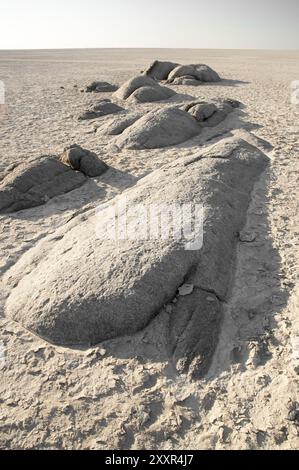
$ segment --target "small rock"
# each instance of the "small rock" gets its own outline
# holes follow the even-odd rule
[[[169,304],[167,306],[166,304],[165,311],[168,313],[172,313],[173,309],[173,306]]]
[[[287,428],[284,427],[279,430],[274,432],[274,439],[276,444],[280,444],[287,440],[288,434]]]
[[[299,411],[293,410],[291,411],[289,411],[288,416],[288,421],[297,422],[299,423]]]
[[[288,417],[287,415],[287,420],[293,422],[297,425],[299,425],[299,404],[296,402],[291,401],[289,406]]]
[[[291,338],[292,350],[292,357],[294,360],[298,360],[299,358],[299,336],[297,335],[298,336],[294,336]]]
[[[257,313],[253,310],[248,310],[247,314],[249,319],[251,320],[255,318],[256,314]]]
[[[181,296],[185,296],[189,295],[193,292],[194,288],[194,285],[192,284],[186,284],[188,283],[184,284],[178,289],[180,297]]]
[[[205,299],[209,302],[215,302],[215,298],[210,296],[209,296]]]
[[[117,90],[117,86],[111,84],[107,82],[94,81],[85,88],[85,92],[93,92],[97,93],[102,92],[114,92]]]
[[[242,242],[250,243],[255,241],[257,236],[254,232],[247,232],[243,231],[245,232],[240,232],[239,236],[239,240]]]
[[[46,349],[45,348],[44,346],[38,346],[34,348],[31,350],[35,353],[37,353]]]
[[[99,351],[99,353],[102,357],[103,356],[106,354],[106,350],[103,348],[102,347]]]

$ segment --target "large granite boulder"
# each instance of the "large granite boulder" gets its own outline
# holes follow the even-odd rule
[[[51,342],[62,345],[95,344],[107,339],[134,333],[145,327],[177,293],[179,287],[185,282],[193,284],[193,290],[184,303],[181,299],[172,314],[169,333],[169,350],[179,369],[183,371],[198,354],[199,372],[203,373],[207,368],[215,347],[222,311],[222,303],[227,297],[231,283],[234,253],[237,237],[245,222],[253,184],[267,165],[268,159],[259,149],[238,138],[229,138],[199,152],[197,156],[182,158],[155,171],[143,179],[134,187],[127,190],[122,196],[99,207],[96,215],[93,211],[79,216],[41,241],[24,255],[5,275],[4,282],[9,292],[5,307],[6,316],[20,323],[31,331]],[[204,207],[203,242],[201,246],[202,226],[196,222],[194,231],[188,231],[190,219],[181,214],[185,204]],[[166,229],[172,227],[179,236],[175,237],[173,231],[167,236],[152,231],[154,219],[148,224],[153,208],[162,208],[163,222],[169,210],[173,214],[166,220]],[[114,232],[115,212],[120,217],[128,217],[117,224],[124,230]],[[178,210],[173,210],[174,202]]]
[[[156,80],[160,81],[165,80],[167,79],[170,72],[179,65],[179,64],[168,61],[164,61],[154,60],[149,66],[143,73],[148,76]]]
[[[204,64],[192,64],[188,65],[182,65],[178,66],[171,71],[168,76],[168,83],[172,83],[173,80],[182,77],[192,77],[200,82],[217,82],[221,80],[217,72],[210,67]]]
[[[167,81],[169,83],[176,85],[190,85],[197,86],[204,82],[217,82],[221,80],[217,72],[207,65],[203,64],[194,64],[182,65],[172,62],[155,60],[143,73],[144,75],[152,78],[158,81]]]
[[[115,143],[119,148],[138,149],[160,148],[175,145],[181,143],[194,137],[201,132],[202,127],[214,127],[221,123],[229,114],[235,110],[240,103],[232,100],[220,100],[213,102],[197,101],[189,103],[180,109],[176,107],[168,107],[153,110],[139,119],[133,120],[133,124],[127,126],[120,135],[116,138]]]
[[[123,131],[123,133],[116,138],[115,143],[119,148],[140,149],[145,149],[165,147],[178,144],[192,138],[200,132],[200,128],[195,118],[185,111],[174,107],[170,108],[164,108],[157,110],[153,110],[138,120],[133,124]]]
[[[86,177],[80,172],[75,171],[62,163],[54,156],[42,156],[42,157],[20,164],[9,173],[0,183],[0,213],[7,213],[29,208],[43,204],[53,197],[63,194],[81,186],[86,181]]]

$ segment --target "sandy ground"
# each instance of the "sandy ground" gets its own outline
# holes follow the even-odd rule
[[[68,144],[78,143],[95,152],[113,167],[107,174],[62,197],[54,199],[42,207],[0,217],[1,274],[5,272],[20,256],[40,239],[81,211],[115,195],[135,183],[137,179],[180,155],[196,153],[201,142],[195,140],[191,146],[180,146],[165,150],[116,152],[107,139],[94,133],[95,122],[78,122],[77,115],[90,104],[110,94],[93,95],[79,92],[83,85],[93,80],[104,80],[120,84],[143,69],[153,59],[167,59],[182,63],[207,63],[226,79],[222,83],[197,87],[175,87],[178,92],[201,97],[230,97],[242,101],[245,106],[239,126],[249,128],[272,144],[271,165],[256,185],[248,214],[246,230],[253,234],[254,242],[239,242],[234,284],[227,304],[218,346],[209,374],[201,381],[191,381],[189,376],[178,375],[167,359],[160,326],[168,315],[163,310],[147,329],[132,337],[122,338],[85,350],[54,347],[2,316],[5,294],[1,289],[0,386],[0,448],[73,449],[142,449],[294,449],[299,447],[299,429],[290,412],[296,408],[298,401],[299,345],[298,292],[296,276],[298,229],[298,163],[299,105],[291,105],[291,82],[299,79],[299,52],[216,51],[194,50],[80,50],[72,51],[0,52],[0,78],[6,86],[6,105],[1,107],[0,124],[0,176],[4,176],[9,165],[43,154],[55,154]],[[142,105],[146,110],[153,105]]]

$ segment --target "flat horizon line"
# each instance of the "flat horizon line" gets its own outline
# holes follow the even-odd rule
[[[127,50],[212,50],[235,51],[272,51],[299,52],[299,48],[286,49],[284,48],[224,48],[190,47],[59,47],[54,48],[16,48],[0,49],[0,52],[23,51],[48,51],[71,50],[118,50],[122,49]]]

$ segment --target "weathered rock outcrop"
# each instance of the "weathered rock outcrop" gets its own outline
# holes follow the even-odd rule
[[[90,84],[91,85],[86,86],[85,90],[83,91],[88,92],[93,92],[97,93],[104,92],[115,92],[118,88],[118,87],[114,85],[107,82],[101,81],[95,81]]]
[[[147,76],[159,81],[166,81],[169,83],[176,85],[189,85],[196,86],[206,82],[217,82],[221,80],[217,72],[207,65],[203,64],[196,64],[182,65],[165,61],[165,62],[156,60],[143,72],[145,76]]]
[[[189,103],[181,109],[174,107],[169,107],[152,111],[147,114],[138,120],[134,120],[133,124],[126,127],[116,140],[115,143],[119,148],[140,149],[159,148],[179,144],[195,136],[200,133],[203,127],[212,127],[217,125],[225,119],[229,113],[233,112],[240,103],[230,100],[223,101],[208,102],[200,101]]]
[[[148,76],[144,75],[140,75],[131,79],[126,82],[115,92],[113,96],[118,99],[127,100],[138,102],[150,102],[159,101],[167,99],[176,94],[174,91],[166,87],[160,86],[159,83]]]
[[[69,147],[65,148],[63,152],[60,156],[60,161],[66,165],[69,165],[72,169],[80,171],[87,176],[92,177],[96,177],[102,174],[107,171],[108,167],[103,161],[98,158],[96,154],[88,150],[84,149],[76,144],[74,144]]]
[[[105,116],[111,114],[115,114],[125,110],[123,108],[107,99],[103,100],[102,100],[80,115],[78,119],[81,120],[95,119],[99,117]]]
[[[199,373],[203,373],[207,368],[215,347],[221,315],[222,300],[226,298],[231,281],[232,262],[236,241],[236,233],[242,229],[255,180],[267,165],[268,160],[262,152],[241,139],[231,138],[203,150],[198,156],[180,159],[153,172],[124,193],[121,200],[117,199],[102,206],[96,216],[93,212],[79,216],[29,250],[6,274],[4,280],[10,291],[5,307],[6,315],[47,340],[61,345],[82,344],[94,344],[107,339],[140,331],[175,295],[180,285],[187,281],[195,285],[192,294],[180,300],[172,315],[169,334],[169,350],[179,370],[184,370],[198,354]],[[186,232],[190,220],[179,210],[172,213],[172,228],[183,230],[184,237],[154,237],[151,225],[146,224],[151,210],[162,203],[166,204],[166,214],[175,202],[180,209],[183,204],[204,205],[204,234],[202,247],[198,243],[202,226],[196,224],[195,232]],[[117,240],[107,237],[106,230],[111,231],[114,222],[115,204],[126,201],[129,236]],[[144,210],[134,219],[134,212],[141,204]],[[150,228],[151,239],[143,230]],[[118,210],[123,216],[125,211],[118,205]]]
[[[168,76],[168,82],[171,83],[175,79],[181,77],[185,77],[189,78],[191,77],[201,82],[216,82],[220,81],[220,78],[216,71],[215,71],[210,67],[204,64],[193,64],[189,65],[182,65],[177,67],[170,72]]]
[[[128,128],[124,130],[122,134],[117,137],[115,143],[119,148],[140,149],[160,148],[177,144],[185,141],[195,136],[201,131],[195,118],[185,111],[173,107],[171,108],[165,108],[157,110],[153,110],[138,120]]]
[[[77,172],[62,163],[54,156],[44,156],[19,165],[8,174],[0,183],[0,212],[5,213],[17,211],[24,209],[34,207],[43,204],[53,197],[70,191],[82,185],[87,180],[81,172]]]
[[[170,72],[179,65],[179,64],[168,61],[163,61],[155,60],[155,61],[150,64],[150,65],[143,73],[148,76],[159,81],[167,79]]]
[[[224,120],[227,116],[229,114],[239,107],[241,103],[235,100],[225,99],[227,100],[217,100],[209,102],[202,101],[198,101],[189,103],[182,108],[190,114],[197,120],[201,127],[212,127],[217,125]]]

